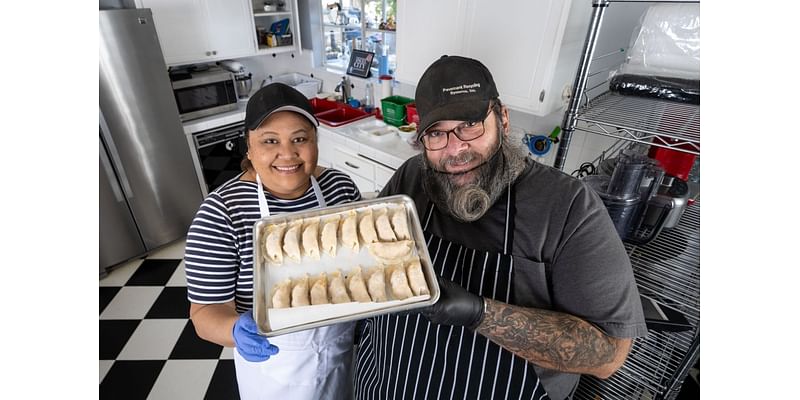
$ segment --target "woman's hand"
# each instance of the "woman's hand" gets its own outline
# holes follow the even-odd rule
[[[258,334],[257,326],[252,314],[252,309],[240,315],[233,328],[233,336],[236,348],[240,355],[248,361],[253,362],[260,362],[265,361],[274,355],[278,353],[279,350],[277,346],[270,344],[267,338]]]

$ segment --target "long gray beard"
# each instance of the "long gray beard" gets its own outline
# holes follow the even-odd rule
[[[509,185],[514,182],[526,167],[527,151],[520,145],[511,144],[508,140],[501,139],[497,149],[487,160],[478,153],[470,151],[466,151],[456,156],[441,160],[437,168],[423,155],[422,160],[423,188],[428,196],[438,208],[461,222],[470,222],[480,219],[500,197]],[[442,172],[447,162],[471,160],[476,157],[482,160],[482,164],[474,170],[476,176],[473,182],[462,185],[453,182],[454,175]]]

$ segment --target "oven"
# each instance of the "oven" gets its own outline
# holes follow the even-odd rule
[[[238,98],[234,76],[229,72],[216,69],[210,69],[206,71],[177,74],[173,73],[171,82],[174,95],[182,122],[233,110],[237,109]]]
[[[194,133],[188,137],[192,150],[192,155],[196,171],[204,197],[229,180],[235,178],[241,171],[240,164],[245,156],[247,149],[244,136],[246,131],[243,121],[232,124]]]

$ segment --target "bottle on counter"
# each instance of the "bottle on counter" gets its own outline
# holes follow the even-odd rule
[[[365,90],[364,108],[366,112],[371,113],[375,107],[373,82],[367,82]]]

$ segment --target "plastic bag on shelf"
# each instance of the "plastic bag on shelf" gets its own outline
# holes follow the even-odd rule
[[[631,95],[656,98],[692,104],[700,104],[700,85],[699,80],[695,80],[678,78],[657,76],[651,76],[628,74],[617,74],[612,77],[609,86],[610,90],[625,95]]]
[[[642,18],[639,31],[632,37],[627,60],[620,68],[620,74],[647,75],[695,80],[700,80],[700,9],[699,4],[660,4],[649,7]]]
[[[642,18],[639,29],[632,37],[627,58],[617,71],[611,71],[609,89],[620,94],[641,96],[694,104],[700,104],[700,10],[698,4],[660,4],[649,7]]]

